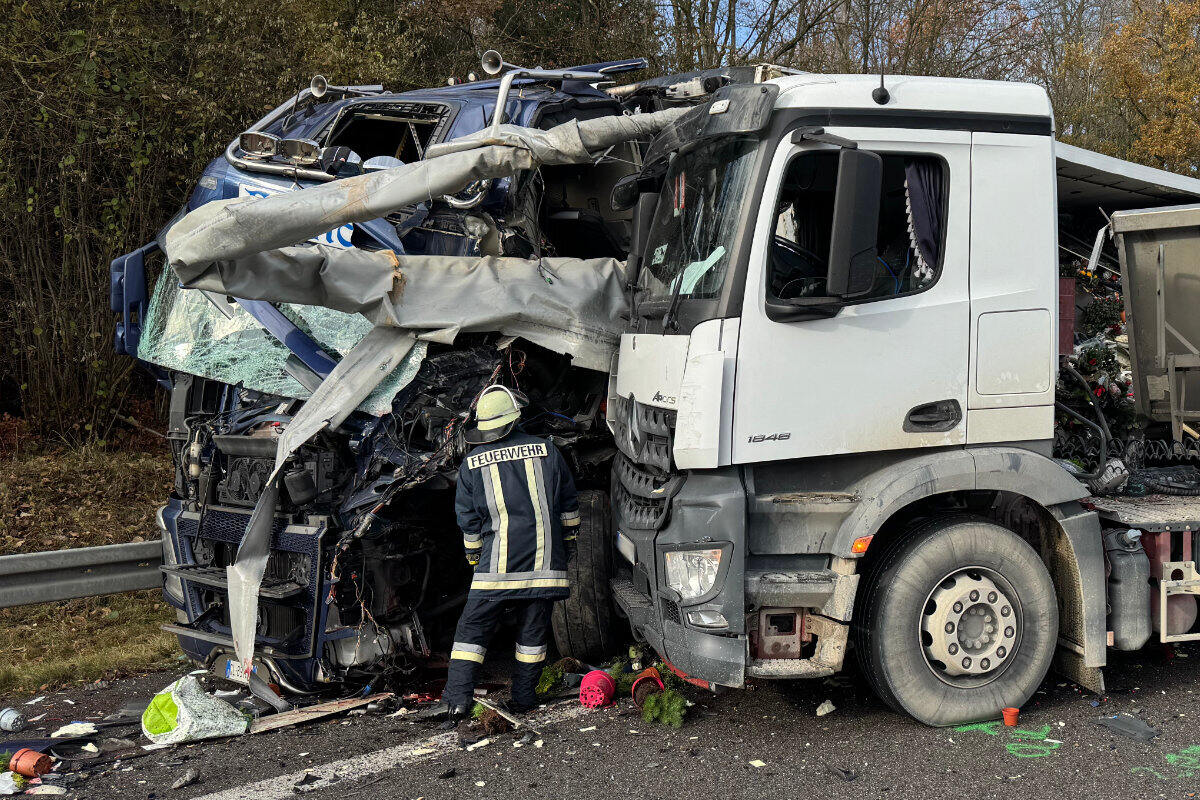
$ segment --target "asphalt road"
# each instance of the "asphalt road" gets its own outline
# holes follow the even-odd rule
[[[706,800],[747,797],[893,798],[1192,797],[1200,788],[1200,646],[1184,645],[1171,660],[1156,646],[1134,656],[1117,655],[1107,672],[1109,694],[1100,699],[1052,676],[1023,712],[1017,729],[995,724],[966,729],[929,729],[887,710],[854,676],[817,682],[765,683],[717,697],[699,693],[682,730],[644,724],[628,700],[603,711],[589,711],[570,700],[539,711],[530,718],[538,733],[519,746],[521,732],[503,734],[470,751],[462,750],[454,732],[442,733],[434,726],[374,715],[343,717],[282,731],[178,747],[103,766],[68,784],[71,798],[197,798],[223,800],[311,797],[315,800],[367,798],[625,798]],[[37,707],[48,714],[42,726],[114,711],[129,699],[147,698],[173,676],[160,674],[48,697]],[[1149,743],[1117,735],[1098,725],[1099,718],[1130,712],[1162,732]],[[200,781],[181,790],[169,788],[188,768],[199,769]],[[818,718],[815,708],[828,698],[837,710]]]

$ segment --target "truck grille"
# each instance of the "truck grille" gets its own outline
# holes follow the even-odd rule
[[[622,453],[618,453],[614,460],[612,498],[622,527],[641,530],[658,530],[667,522],[670,500],[682,483],[683,476],[678,475],[661,477],[641,469]]]
[[[278,516],[274,520],[269,558],[259,605],[258,644],[271,646],[284,657],[306,656],[312,653],[320,587],[320,542],[324,522],[307,525],[289,524],[286,518]],[[250,516],[247,512],[209,507],[202,516],[185,512],[176,519],[176,527],[184,555],[179,566],[171,572],[183,579],[192,623],[186,626],[210,634],[229,635],[227,584],[224,567],[233,562]]]
[[[673,469],[672,457],[673,435],[677,416],[676,412],[642,404],[634,400],[618,397],[613,399],[614,405],[612,416],[615,441],[621,452],[634,462],[655,467],[667,473]]]

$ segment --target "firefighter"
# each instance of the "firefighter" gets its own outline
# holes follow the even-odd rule
[[[517,632],[510,709],[519,713],[536,706],[535,687],[547,653],[552,603],[570,595],[567,573],[568,548],[573,549],[580,519],[577,494],[571,473],[560,451],[546,440],[526,434],[518,425],[524,398],[499,383],[484,389],[476,408],[477,425],[466,437],[474,445],[460,467],[455,502],[456,518],[463,534],[466,557],[475,570],[469,594],[456,629],[447,681],[442,698],[446,715],[456,721],[471,712],[477,674],[495,630],[504,619],[515,622]]]

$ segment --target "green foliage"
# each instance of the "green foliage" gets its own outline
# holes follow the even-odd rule
[[[546,695],[557,689],[562,683],[564,671],[560,663],[556,662],[543,668],[537,685],[534,692],[539,695]]]
[[[488,711],[487,707],[477,702],[473,706],[471,715],[473,720],[480,720]]]
[[[642,709],[642,718],[648,723],[657,723],[664,724],[677,729],[681,728],[688,709],[687,700],[679,692],[669,688],[662,692],[651,695],[644,701]]]
[[[629,658],[619,658],[609,664],[604,670],[613,678],[616,687],[614,696],[618,699],[629,697],[631,692],[633,683],[637,676],[637,673],[629,671],[630,663]]]

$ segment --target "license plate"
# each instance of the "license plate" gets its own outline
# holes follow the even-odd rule
[[[230,658],[225,660],[224,674],[223,677],[228,680],[246,685],[249,683],[246,671],[242,664],[235,659]],[[258,668],[255,664],[252,669],[253,674],[257,674]]]

